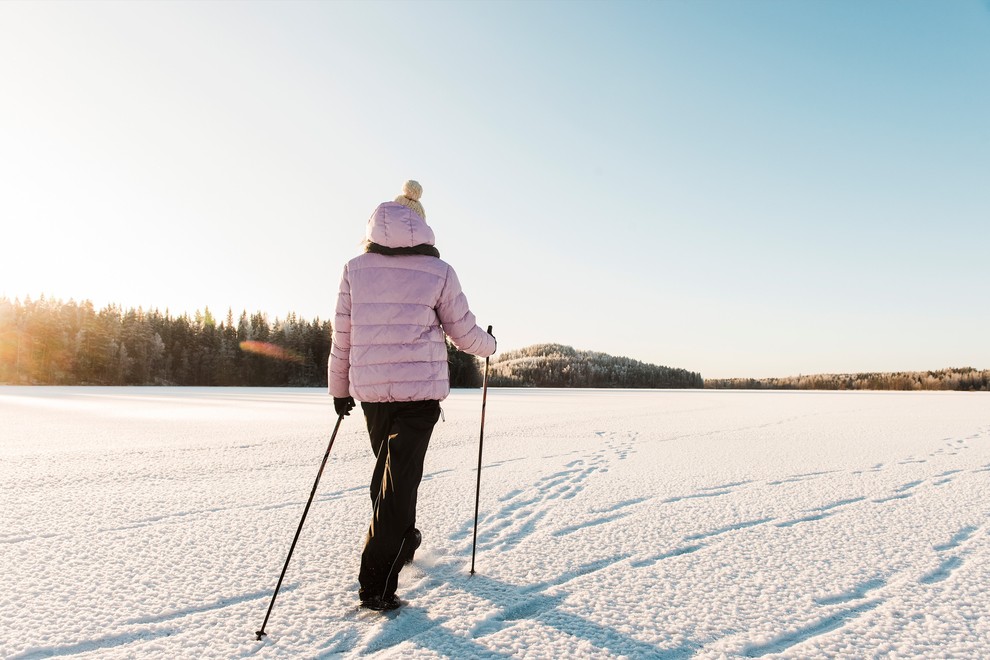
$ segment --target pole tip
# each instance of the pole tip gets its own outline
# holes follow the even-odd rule
[[[262,630],[256,632],[257,637],[257,641],[262,641],[262,638],[266,636],[268,634]]]

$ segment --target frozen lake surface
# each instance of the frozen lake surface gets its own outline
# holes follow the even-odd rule
[[[727,658],[748,657],[990,657],[990,395],[961,393],[490,390],[488,399],[476,576],[469,576],[481,391],[457,391],[446,402],[428,454],[417,519],[425,544],[399,580],[404,608],[389,616],[358,610],[356,574],[371,506],[367,483],[373,459],[359,410],[344,420],[262,643],[255,639],[335,422],[331,402],[322,390],[138,388],[32,388],[0,387],[0,492],[4,509],[0,545],[4,658],[534,657]]]

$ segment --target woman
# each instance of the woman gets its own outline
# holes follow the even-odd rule
[[[346,263],[339,290],[328,371],[330,392],[338,415],[348,415],[356,400],[361,401],[376,461],[371,483],[373,514],[362,555],[359,578],[361,607],[379,611],[397,609],[401,604],[395,594],[400,569],[412,559],[421,538],[415,526],[417,493],[428,443],[440,413],[439,402],[449,394],[447,351],[444,334],[461,350],[483,358],[496,352],[496,340],[476,324],[453,268],[439,258],[432,229],[425,223],[425,212],[419,201],[423,191],[419,183],[411,180],[404,183],[402,196],[378,206],[367,224],[365,253]]]

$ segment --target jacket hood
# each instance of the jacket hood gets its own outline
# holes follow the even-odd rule
[[[395,202],[385,202],[378,206],[369,220],[366,231],[366,239],[372,243],[391,248],[405,248],[420,245],[435,245],[435,236],[433,231],[421,216],[413,210]]]

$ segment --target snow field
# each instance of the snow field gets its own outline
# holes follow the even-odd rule
[[[493,390],[489,391],[476,576],[469,576],[481,391],[457,391],[443,405],[446,419],[434,432],[418,504],[424,546],[399,579],[404,608],[387,616],[358,610],[356,572],[370,509],[367,481],[373,462],[359,410],[344,420],[262,643],[254,641],[335,421],[329,397],[317,390],[95,388],[5,388],[0,391],[0,491],[3,497],[0,613],[7,624],[4,658],[258,657],[625,657],[634,658],[843,657],[985,657],[990,654],[990,492],[990,411],[985,394],[945,393]]]

